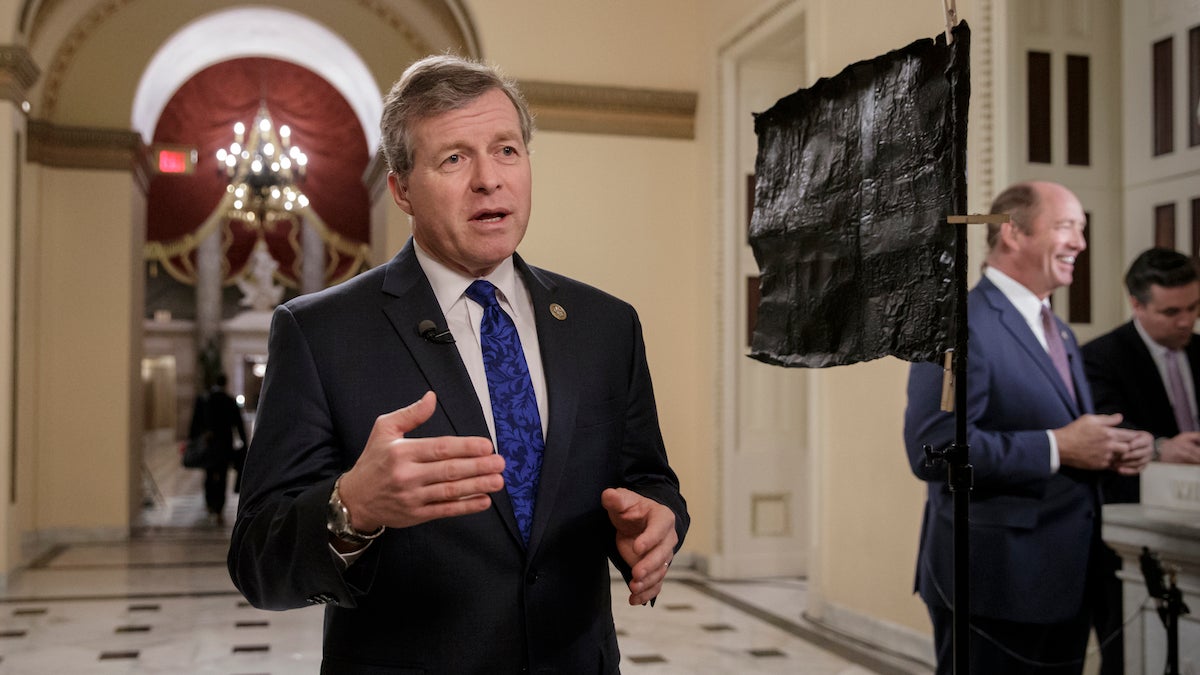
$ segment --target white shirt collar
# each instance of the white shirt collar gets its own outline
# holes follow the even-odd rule
[[[414,239],[414,250],[420,265],[430,284],[444,316],[448,315],[451,307],[461,300],[467,288],[476,278],[464,275],[446,266],[430,256]],[[518,302],[513,301],[517,288],[517,280],[512,255],[504,260],[489,274],[482,278],[492,283],[499,290],[499,299],[509,313],[515,316],[519,314]]]
[[[1133,323],[1137,332],[1145,344],[1150,353],[1157,358],[1165,358],[1166,353],[1170,350],[1165,346],[1158,343],[1152,339],[1138,320],[1134,316]]]
[[[990,265],[983,270],[985,275],[1005,296],[1014,306],[1027,322],[1040,327],[1041,323],[1041,310],[1048,302],[1039,298],[1030,290],[998,269]]]

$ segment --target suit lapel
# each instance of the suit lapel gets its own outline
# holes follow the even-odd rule
[[[530,553],[536,550],[549,519],[555,510],[555,502],[566,466],[576,417],[578,398],[571,347],[577,322],[572,320],[572,307],[559,296],[557,284],[551,279],[528,265],[518,256],[514,256],[514,262],[531,295],[532,303],[549,403],[546,439],[529,546]],[[551,305],[556,303],[566,311],[559,320],[551,311]]]
[[[1055,317],[1055,329],[1061,332],[1065,349],[1068,355],[1070,369],[1077,396],[1077,407],[1072,411],[1077,415],[1081,413],[1093,413],[1095,409],[1090,387],[1087,381],[1082,354],[1074,334],[1065,323]]]
[[[382,308],[400,339],[413,356],[414,361],[432,390],[437,394],[437,403],[456,435],[464,436],[477,435],[488,436],[486,422],[469,378],[456,348],[451,344],[439,344],[426,340],[420,336],[416,326],[423,320],[429,319],[444,327],[446,323],[431,287],[420,268],[410,241],[390,263],[386,271],[382,290],[385,295]]]
[[[1027,354],[1030,359],[1050,382],[1064,404],[1073,416],[1079,416],[1080,404],[1087,404],[1090,408],[1090,396],[1086,397],[1078,391],[1085,388],[1077,386],[1077,394],[1082,398],[1078,403],[1074,400],[1045,349],[1037,339],[1026,320],[1002,292],[985,276],[978,285],[990,305],[999,314],[999,322]],[[1063,341],[1071,361],[1070,365],[1072,376],[1079,383],[1084,376],[1080,369],[1082,360],[1072,337]],[[1063,329],[1056,320],[1054,328],[1070,336],[1070,332]]]
[[[1128,360],[1115,366],[1125,371],[1141,391],[1141,395],[1137,397],[1139,406],[1145,413],[1139,417],[1152,421],[1155,429],[1171,429],[1178,433],[1178,429],[1166,387],[1154,358],[1131,320],[1118,329],[1118,338],[1121,344],[1121,353],[1128,355]],[[1192,353],[1193,349],[1190,344],[1187,350],[1193,371],[1196,367]]]

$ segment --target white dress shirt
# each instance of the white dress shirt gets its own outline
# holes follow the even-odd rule
[[[414,240],[414,247],[418,261],[430,283],[475,390],[486,419],[492,439],[495,444],[495,428],[482,353],[480,327],[484,309],[464,294],[474,279],[451,269],[431,258]],[[498,290],[497,296],[501,307],[513,320],[519,334],[536,397],[544,438],[547,430],[548,412],[548,399],[531,295],[515,270],[512,256],[503,261],[492,273],[482,278],[492,283]]]

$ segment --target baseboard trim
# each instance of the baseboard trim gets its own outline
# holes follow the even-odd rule
[[[932,672],[936,661],[931,637],[906,627],[831,603],[822,603],[821,611],[815,612],[808,608],[801,615],[814,625],[871,649],[889,653],[904,661],[926,667]]]

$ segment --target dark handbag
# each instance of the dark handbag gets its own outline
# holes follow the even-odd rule
[[[208,439],[208,434],[202,434],[202,435],[191,438],[183,444],[182,459],[182,463],[185,468],[206,468],[208,461],[209,448]]]

